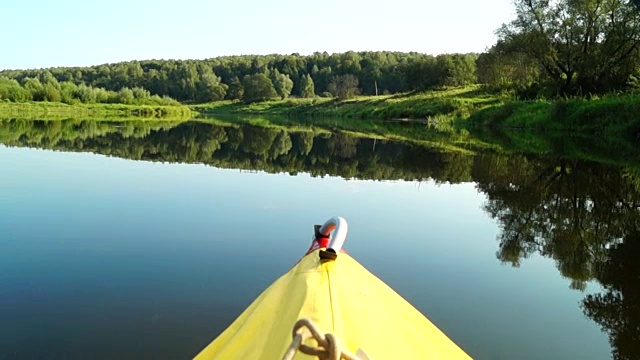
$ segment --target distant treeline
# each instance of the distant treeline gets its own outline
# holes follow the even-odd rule
[[[8,70],[0,72],[0,77],[6,78],[0,82],[0,98],[12,101],[22,101],[30,96],[1,89],[17,85],[6,79],[16,80],[18,85],[29,88],[36,78],[45,89],[42,96],[31,95],[32,100],[49,99],[59,100],[63,96],[48,96],[56,83],[83,86],[115,92],[119,92],[123,89],[144,89],[155,95],[166,96],[184,102],[206,102],[227,99],[243,99],[248,102],[293,95],[301,97],[328,96],[347,98],[357,94],[369,95],[395,93],[426,89],[437,86],[456,86],[476,83],[476,54],[449,54],[434,56],[417,53],[383,52],[351,52],[332,54],[324,52],[306,56],[296,54],[258,56],[254,55],[221,57],[204,60],[164,60],[134,61],[88,67],[66,67],[32,70]]]
[[[640,1],[616,0],[590,0],[586,1],[564,0],[514,0],[516,18],[498,29],[498,42],[483,54],[444,54],[436,56],[418,53],[384,52],[349,52],[334,54],[316,52],[311,55],[249,55],[220,57],[203,60],[162,60],[134,61],[88,67],[65,67],[35,70],[6,70],[0,72],[0,100],[19,101],[26,100],[120,102],[129,103],[137,101],[157,102],[170,101],[167,97],[183,102],[201,103],[227,99],[241,99],[248,103],[291,96],[306,97],[325,96],[346,99],[358,94],[369,95],[390,94],[448,86],[461,86],[478,83],[485,85],[488,90],[513,91],[521,98],[580,96],[640,88]]]
[[[0,76],[0,100],[15,102],[37,101],[60,102],[68,104],[93,104],[97,103],[139,105],[180,105],[177,101],[167,96],[152,95],[148,90],[140,87],[121,87],[116,91],[87,85],[83,82],[60,81],[48,71],[42,71],[33,77],[26,77],[18,80]]]

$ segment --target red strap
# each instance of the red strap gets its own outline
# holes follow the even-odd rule
[[[328,238],[321,238],[313,241],[309,249],[306,253],[305,255],[307,255],[312,252],[318,249],[323,248],[327,248],[329,244],[330,239]]]

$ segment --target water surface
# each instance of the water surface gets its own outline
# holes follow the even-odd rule
[[[411,302],[475,359],[632,359],[638,357],[638,264],[640,224],[637,179],[632,169],[569,158],[487,152],[447,152],[412,142],[397,142],[317,129],[301,130],[194,122],[179,124],[119,124],[69,121],[65,122],[2,121],[0,129],[0,245],[0,359],[45,358],[163,358],[180,359],[192,357],[226,327],[270,283],[289,269],[308,248],[313,225],[337,214],[348,219],[351,228],[346,247],[355,258]]]

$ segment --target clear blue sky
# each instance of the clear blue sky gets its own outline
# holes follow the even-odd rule
[[[224,55],[248,54],[293,53],[309,54],[318,51],[334,52],[376,50],[415,51],[433,54],[448,52],[480,52],[495,42],[494,30],[514,17],[512,0],[454,0],[440,1],[418,0],[327,0],[320,1],[292,0],[184,0],[172,2],[141,0],[82,1],[76,0],[45,1],[33,0],[0,2],[2,46],[0,69],[60,66],[82,66],[129,60],[206,58]]]

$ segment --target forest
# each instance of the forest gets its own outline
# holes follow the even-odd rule
[[[427,88],[431,86],[457,86],[475,83],[475,54],[460,54],[432,56],[418,53],[378,52],[349,52],[338,54],[329,54],[325,52],[306,56],[296,54],[288,55],[256,55],[221,57],[204,60],[161,60],[135,61],[80,68],[57,68],[30,70],[10,70],[0,72],[0,98],[12,101],[40,100],[57,101],[76,99],[85,102],[135,101],[140,98],[148,98],[150,94],[179,101],[200,103],[226,99],[241,99],[252,102],[276,98],[284,99],[291,95],[308,98],[317,96],[348,98],[358,94],[369,95],[398,93]]]
[[[287,105],[274,112],[290,116],[318,115],[325,116],[392,119],[399,117],[426,118],[443,115],[449,121],[459,118],[470,119],[472,123],[511,127],[577,130],[583,128],[593,131],[614,125],[612,132],[636,134],[640,129],[631,115],[640,110],[637,94],[640,90],[640,2],[616,0],[515,0],[515,19],[496,30],[497,42],[483,53],[429,55],[415,52],[408,53],[383,51],[333,53],[321,52],[310,54],[224,56],[200,60],[154,60],[132,61],[92,66],[0,71],[0,101],[9,102],[45,101],[72,104],[115,103],[145,105],[210,104],[249,104],[292,97],[312,99],[307,102],[267,102]],[[472,89],[473,97],[467,96],[438,101],[437,96],[421,94],[446,93],[453,88]],[[368,96],[353,109],[338,110],[339,105],[355,103],[343,101],[360,95]],[[256,110],[212,105],[204,111],[251,112]]]
[[[349,52],[333,54],[318,52],[311,54],[225,56],[202,60],[158,60],[134,61],[86,67],[68,67],[28,70],[5,70],[0,73],[0,98],[15,101],[33,100],[99,102],[131,102],[157,95],[152,101],[171,98],[183,102],[207,102],[225,99],[243,99],[248,102],[277,98],[326,96],[348,98],[358,94],[367,95],[391,94],[449,86],[461,86],[480,83],[491,89],[514,89],[523,98],[560,95],[587,95],[635,88],[640,83],[638,69],[640,62],[640,15],[638,3],[618,0],[551,1],[541,0],[516,0],[516,19],[497,30],[497,43],[482,54],[443,54],[435,56],[418,53],[382,52]]]

